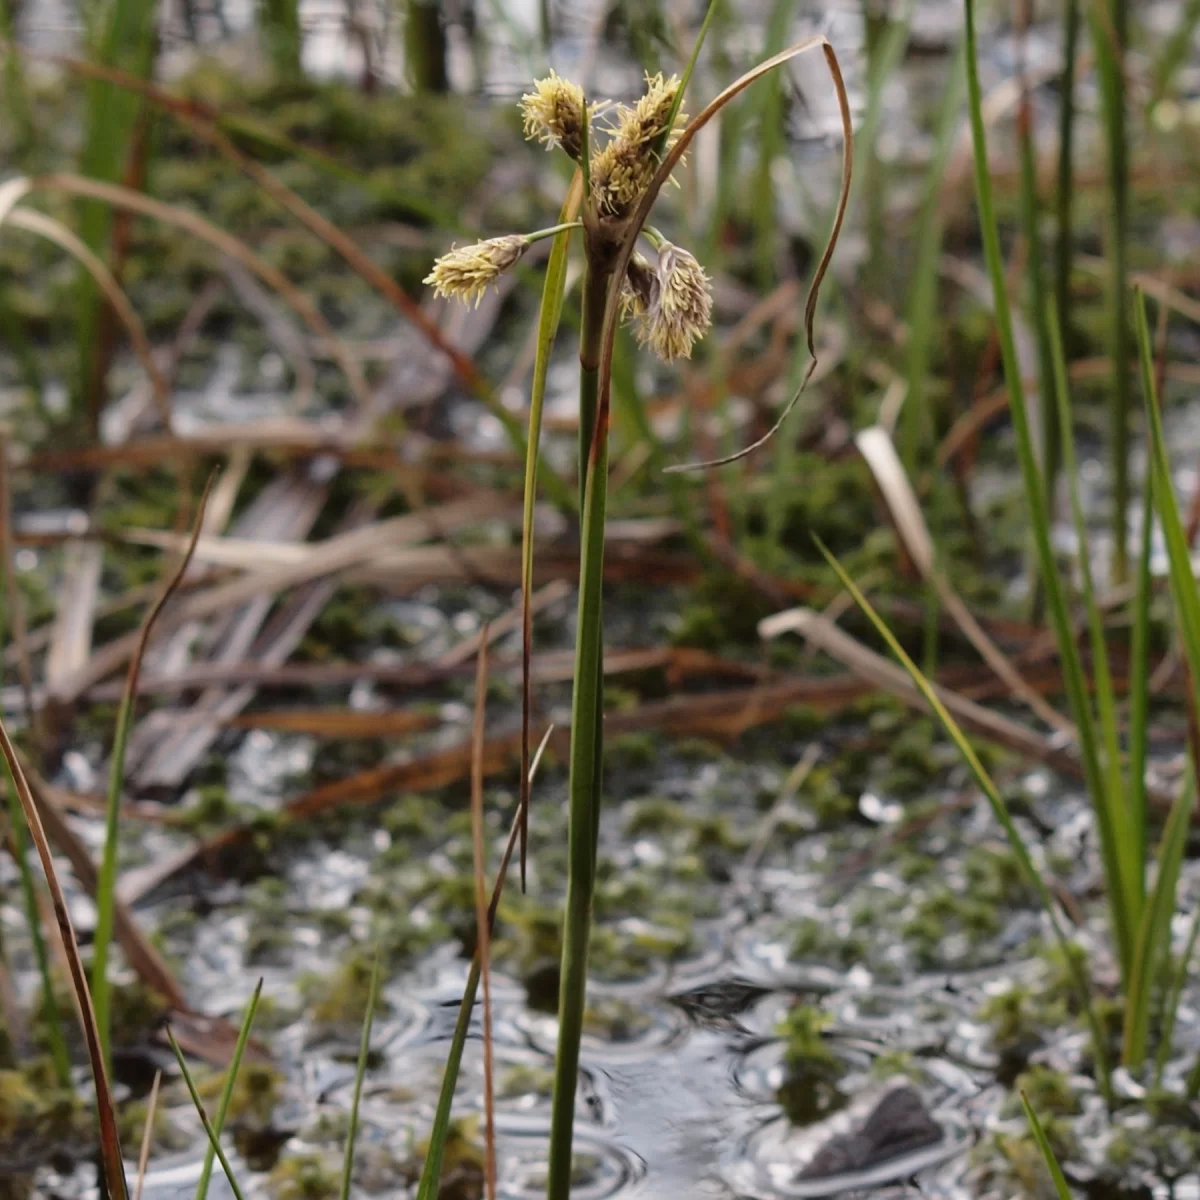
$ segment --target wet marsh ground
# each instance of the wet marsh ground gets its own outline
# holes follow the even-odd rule
[[[1073,926],[1115,1048],[1122,1025],[1091,808],[1060,741],[1013,699],[923,584],[853,435],[880,420],[906,368],[916,228],[962,19],[957,5],[919,3],[891,71],[873,80],[858,6],[737,5],[694,87],[705,98],[766,47],[824,28],[846,62],[859,122],[877,116],[875,143],[860,143],[857,193],[818,327],[818,377],[784,434],[751,459],[717,474],[664,477],[663,465],[731,450],[767,427],[804,361],[799,309],[837,187],[836,107],[804,67],[768,102],[750,97],[695,154],[662,224],[689,234],[715,281],[718,329],[694,361],[668,371],[618,341],[606,607],[606,771],[573,1193],[581,1197],[1052,1196],[1017,1097],[1025,1089],[1081,1197],[1200,1197],[1200,1109],[1183,1095],[1200,1054],[1200,992],[1188,981],[1161,1090],[1126,1072],[1108,1111],[1062,955],[985,800],[932,718],[794,636],[764,641],[758,622],[797,603],[824,610],[864,644],[877,645],[812,542],[828,544],[947,687],[994,709],[1029,736],[977,740]],[[151,219],[130,224],[121,280],[170,381],[170,430],[162,429],[141,362],[119,342],[95,432],[77,400],[76,268],[48,243],[5,228],[0,266],[0,403],[7,423],[15,574],[28,631],[5,646],[2,707],[66,832],[59,849],[84,950],[96,918],[81,863],[102,848],[105,767],[129,639],[190,526],[199,481],[222,466],[190,571],[146,658],[127,765],[119,886],[135,917],[115,969],[114,1067],[127,1160],[136,1162],[155,1071],[166,1073],[142,1195],[151,1200],[194,1194],[206,1141],[160,1031],[168,1019],[215,1097],[239,1015],[259,977],[264,996],[227,1125],[246,1194],[300,1200],[335,1197],[374,946],[384,963],[353,1179],[357,1196],[409,1194],[416,1182],[475,935],[469,781],[475,649],[492,640],[485,758],[488,847],[495,860],[519,794],[521,456],[456,366],[338,255],[168,112],[154,112],[145,189],[164,204],[202,212],[306,293],[329,331],[316,331],[236,257]],[[178,47],[169,89],[236,118],[233,139],[369,253],[515,416],[524,414],[543,259],[535,252],[474,310],[430,300],[420,281],[450,241],[529,228],[560,203],[562,172],[521,141],[511,27],[491,19],[492,56],[476,94],[400,95],[383,59],[380,88],[231,69],[229,48],[193,63]],[[938,191],[944,225],[936,324],[911,472],[944,572],[1033,689],[1056,703],[1061,679],[1027,580],[1027,520],[1004,406],[971,195],[969,142],[952,140]],[[539,509],[534,718],[555,728],[534,791],[526,894],[510,879],[492,941],[500,1193],[515,1198],[544,1193],[566,854],[566,748],[579,543],[576,518],[546,484]],[[38,1009],[38,973],[12,856],[0,856],[0,1196],[96,1195],[95,1145],[84,1092],[55,1086]],[[1189,58],[1164,106],[1135,120],[1131,264],[1174,296],[1165,357],[1166,415],[1181,505],[1197,496],[1195,68]],[[1104,324],[1098,267],[1105,208],[1093,79],[1083,76],[1070,361],[1095,570],[1108,583]],[[80,80],[38,67],[24,76],[35,136],[5,122],[4,159],[31,176],[74,167],[83,120]],[[1009,81],[1019,42],[1000,9],[991,11],[983,67],[994,98],[994,173],[1007,248],[1022,261]],[[633,95],[654,34],[622,20],[590,25],[571,9],[557,51],[574,62],[588,53],[605,92]],[[474,1029],[464,1063],[440,1196],[482,1196],[482,1040]],[[1185,683],[1156,609],[1155,797],[1182,776]],[[572,488],[578,295],[570,293],[548,395],[547,458]],[[1053,184],[1057,17],[1044,12],[1026,39],[1048,198]],[[1176,4],[1148,6],[1146,59],[1183,17]],[[1200,893],[1200,869],[1183,862],[1177,952]],[[40,207],[71,224],[80,203],[46,188]],[[341,25],[307,53],[339,62]],[[1119,675],[1126,637],[1118,613],[1111,636]]]

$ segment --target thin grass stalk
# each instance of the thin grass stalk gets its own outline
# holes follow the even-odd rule
[[[1063,0],[1063,69],[1060,82],[1059,141],[1056,192],[1055,302],[1059,327],[1064,339],[1068,338],[1070,327],[1070,282],[1072,254],[1074,193],[1073,170],[1075,113],[1075,81],[1080,25],[1079,0]]]
[[[13,850],[19,873],[23,904],[41,987],[41,1007],[56,1081],[63,1089],[70,1086],[70,1059],[62,1022],[62,1017],[54,991],[49,954],[44,934],[33,873],[28,860],[24,824],[19,802],[13,788],[5,787]],[[0,433],[0,540],[3,544],[0,567],[4,574],[4,587],[0,595],[0,644],[7,641],[5,633],[24,646],[24,629],[12,560],[10,506],[7,469],[8,442],[4,435]],[[33,713],[29,687],[25,692],[27,713]],[[27,658],[21,661],[27,667]]]
[[[1046,1134],[1024,1091],[1020,1091],[1021,1102],[1035,1139],[1043,1158],[1059,1200],[1072,1200],[1072,1194]]]
[[[141,100],[97,79],[87,86],[87,119],[79,171],[83,175],[115,184],[125,177]],[[94,55],[105,65],[125,67],[133,75],[145,78],[151,74],[155,50],[155,0],[114,0],[105,10],[107,18]],[[90,274],[80,271],[77,286],[79,310],[80,394],[88,411],[99,413],[100,398],[89,394],[95,379],[102,302]],[[113,226],[113,215],[105,205],[88,199],[81,206],[79,233],[85,244],[97,255],[104,258]]]
[[[1151,563],[1154,500],[1148,474],[1143,489],[1142,514],[1128,674],[1129,716],[1129,751],[1127,799],[1129,826],[1135,844],[1131,853],[1143,866],[1143,895],[1148,814],[1146,798],[1146,776],[1149,735],[1150,625],[1150,610],[1154,592]]]
[[[157,1106],[162,1077],[162,1070],[156,1070],[146,1107],[146,1117],[139,1151],[137,1173],[133,1193],[133,1200],[141,1200],[150,1155],[154,1139],[154,1128],[157,1115]]]
[[[1189,55],[1197,27],[1200,23],[1200,0],[1189,0],[1183,12],[1154,65],[1151,75],[1153,81],[1148,109],[1153,109],[1167,94],[1172,88],[1175,76]]]
[[[0,748],[11,783],[15,789],[46,878],[66,957],[92,1073],[99,1130],[101,1162],[109,1200],[126,1200],[128,1194],[119,1134],[105,1057],[101,1044],[82,959],[62,888],[56,872],[50,847],[34,797],[6,728],[0,719]]]
[[[452,1037],[429,1139],[429,1143],[418,1186],[416,1200],[434,1200],[438,1197],[445,1144],[449,1131],[455,1092],[474,1005],[481,977],[481,961],[477,942]],[[498,870],[488,911],[489,933],[494,925],[510,862],[519,838],[520,818],[519,812],[514,818]],[[552,725],[546,732],[530,767],[530,777],[534,776],[553,729]]]
[[[1042,466],[1045,492],[1051,515],[1055,511],[1056,485],[1059,462],[1059,426],[1054,399],[1054,370],[1048,316],[1048,302],[1041,235],[1041,207],[1038,195],[1036,158],[1034,147],[1034,119],[1026,66],[1027,37],[1032,0],[1017,0],[1017,17],[1018,75],[1020,98],[1017,113],[1017,134],[1020,174],[1020,209],[1026,244],[1026,270],[1029,305],[1033,320],[1037,354],[1042,443]]]
[[[183,580],[200,536],[208,497],[218,472],[214,471],[208,479],[200,499],[189,544],[178,566],[142,622],[136,647],[130,661],[116,723],[110,766],[105,823],[105,838],[98,879],[96,899],[97,913],[93,945],[91,990],[103,1052],[107,1061],[111,1061],[110,1030],[110,990],[107,975],[108,960],[114,930],[120,807],[126,748],[136,706],[138,679],[143,658],[156,620]]]
[[[17,862],[26,921],[38,971],[41,989],[41,1008],[56,1080],[61,1088],[71,1087],[70,1059],[62,1022],[62,1017],[54,991],[49,953],[44,934],[33,874],[27,859],[27,845],[19,802],[12,789],[5,786],[12,836],[13,852]]]
[[[960,116],[963,85],[963,48],[961,44],[952,63],[936,125],[934,151],[927,171],[918,228],[916,256],[908,304],[907,387],[901,422],[902,461],[911,478],[918,479],[918,455],[932,434],[933,426],[926,402],[926,385],[937,317],[938,272],[944,229],[941,204],[942,185]]]
[[[1132,1069],[1140,1067],[1146,1057],[1150,1018],[1150,1007],[1161,961],[1170,950],[1170,928],[1175,909],[1177,888],[1196,792],[1194,768],[1189,768],[1187,779],[1170,811],[1163,833],[1158,854],[1158,874],[1139,928],[1125,1008],[1122,1057],[1125,1065]]]
[[[598,378],[601,335],[609,284],[609,274],[589,261],[584,283],[583,323],[580,346],[580,475],[582,488],[580,570],[570,756],[568,853],[569,861],[559,988],[559,1029],[552,1104],[547,1191],[548,1200],[568,1200],[571,1186],[574,1112],[586,995],[587,968],[601,799],[603,694],[602,651],[604,530],[607,492],[608,426],[598,408]]]
[[[1112,1100],[1111,1079],[1103,1033],[1091,1002],[1090,987],[1085,971],[1074,954],[1049,888],[1035,866],[1004,799],[970,743],[938,694],[837,559],[819,539],[814,538],[819,549],[857,605],[887,644],[892,653],[902,665],[950,737],[984,793],[1009,842],[1010,847],[1027,882],[1037,895],[1048,917],[1056,940],[1061,948],[1092,1037],[1098,1084],[1107,1102]]]
[[[382,946],[377,944],[370,978],[366,1009],[360,1041],[352,1100],[347,1127],[345,1152],[339,1200],[349,1200],[352,1184],[354,1155],[358,1129],[360,1104],[365,1076],[370,1053],[370,1038],[377,1003],[382,961]]]
[[[1051,391],[1043,401],[1056,409],[1062,458],[1078,545],[1078,563],[1091,652],[1095,703],[1103,748],[1103,765],[1106,791],[1097,801],[1106,804],[1115,833],[1118,859],[1129,907],[1129,920],[1134,927],[1141,921],[1145,892],[1144,828],[1135,829],[1135,812],[1127,802],[1117,723],[1116,700],[1102,615],[1096,600],[1085,517],[1080,499],[1068,378],[1064,350],[1055,312],[1042,310],[1048,325],[1052,363]]]
[[[1113,584],[1120,585],[1129,576],[1126,519],[1129,503],[1129,442],[1131,345],[1127,315],[1128,156],[1125,97],[1124,60],[1127,43],[1128,17],[1126,0],[1090,0],[1088,9],[1099,77],[1108,164],[1108,271],[1106,283],[1107,323],[1112,367],[1110,424],[1113,491],[1112,534],[1114,543]]]
[[[1028,418],[1019,362],[1017,358],[990,177],[980,81],[978,76],[974,0],[964,0],[968,102],[973,138],[977,202],[984,253],[993,292],[994,311],[1010,409],[1041,575],[1062,661],[1064,681],[1079,736],[1080,750],[1088,791],[1093,800],[1105,874],[1114,940],[1124,979],[1131,965],[1133,934],[1109,809],[1105,801],[1105,779],[1101,770],[1087,687],[1064,591],[1050,540],[1050,520]]]
[[[210,1121],[186,1063],[185,1057],[177,1042],[171,1029],[167,1027],[166,1034],[193,1104],[200,1119],[209,1144],[220,1163],[236,1200],[245,1200],[235,1174],[226,1154],[220,1145],[219,1136]]]
[[[485,877],[484,788],[483,756],[485,735],[488,668],[486,626],[477,661],[475,708],[472,739],[471,787],[471,813],[477,935],[477,948],[483,992],[483,1053],[485,1140],[484,1174],[487,1200],[496,1200],[495,1098],[494,1092],[491,989],[490,982],[490,935]],[[343,1194],[342,1200],[348,1200],[348,1194]]]
[[[220,1137],[232,1098],[240,1065],[247,1045],[261,995],[264,981],[260,978],[247,1005],[229,1065],[227,1069],[213,1124],[214,1133]],[[214,1147],[211,1141],[207,1147],[195,1195],[195,1200],[206,1200],[216,1156]]]
[[[519,862],[521,889],[525,891],[527,875],[528,812],[530,798],[530,726],[532,718],[532,609],[534,558],[534,515],[536,506],[540,444],[546,384],[553,345],[561,319],[572,231],[565,230],[554,237],[545,277],[539,319],[526,444],[526,460],[523,497],[521,582],[522,608],[522,699]],[[583,194],[583,176],[577,172],[560,213],[559,224],[573,221],[578,213]]]
[[[1183,951],[1173,975],[1171,985],[1164,1004],[1163,1022],[1156,1059],[1154,1082],[1156,1088],[1162,1088],[1163,1076],[1173,1048],[1174,1029],[1179,1006],[1197,941],[1200,937],[1200,906],[1193,917]]]

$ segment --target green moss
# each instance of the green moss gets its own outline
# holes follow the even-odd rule
[[[625,811],[625,834],[634,839],[647,834],[664,834],[684,828],[687,824],[686,808],[679,801],[666,797],[649,796],[627,803]]]
[[[632,770],[649,768],[654,764],[658,756],[662,736],[650,731],[640,732],[628,732],[606,740],[605,750],[605,758],[609,765]]]
[[[310,1005],[312,1018],[319,1023],[337,1026],[361,1026],[366,1017],[373,966],[372,956],[363,950],[354,948],[332,976],[309,975],[300,980],[301,991]],[[387,1004],[381,996],[377,1000],[376,1015],[387,1012]]]
[[[285,1078],[280,1070],[268,1062],[246,1058],[240,1065],[228,1106],[227,1119],[231,1124],[253,1128],[266,1128],[271,1126],[275,1111],[283,1097]],[[198,1087],[202,1096],[211,1102],[222,1094],[227,1074],[222,1072],[206,1078]]]
[[[340,1176],[332,1163],[328,1164],[322,1156],[309,1153],[285,1158],[272,1170],[268,1179],[268,1190],[278,1200],[331,1200],[339,1194]]]

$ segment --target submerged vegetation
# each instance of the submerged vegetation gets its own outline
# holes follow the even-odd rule
[[[791,0],[606,5],[586,60],[567,52],[571,15],[546,2],[531,29],[502,2],[468,20],[451,5],[351,3],[333,35],[295,0],[263,2],[246,30],[226,10],[115,0],[80,8],[81,44],[46,50],[34,6],[0,2],[0,404],[0,745],[7,771],[0,915],[0,1194],[153,1196],[184,1160],[203,1200],[219,1170],[236,1198],[463,1197],[655,1194],[901,1194],[913,1176],[926,1194],[1116,1198],[1194,1186],[1200,1113],[1200,887],[1193,818],[1200,767],[1200,598],[1191,557],[1197,529],[1195,67],[1200,4],[1084,0],[1015,7],[963,0],[960,19],[939,26],[922,5],[862,4],[861,36]]]

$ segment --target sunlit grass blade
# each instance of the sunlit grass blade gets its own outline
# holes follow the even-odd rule
[[[184,1056],[169,1026],[165,1031],[182,1076],[194,1106],[200,1119],[210,1145],[221,1165],[236,1200],[245,1199],[228,1158],[221,1146],[219,1136],[210,1121],[189,1070]]]
[[[1105,787],[1086,681],[1063,586],[1050,540],[1051,526],[1040,469],[1037,463],[1016,350],[989,168],[981,86],[978,74],[974,0],[964,0],[968,104],[973,140],[977,204],[984,255],[993,292],[994,312],[1021,472],[1024,483],[1040,573],[1059,650],[1065,687],[1079,735],[1079,748],[1089,795],[1102,799]],[[1132,957],[1133,935],[1115,835],[1106,803],[1094,804],[1115,944],[1123,977],[1127,977]]]
[[[1050,393],[1043,402],[1054,407],[1058,425],[1058,439],[1078,546],[1078,563],[1091,651],[1095,702],[1103,748],[1104,793],[1093,797],[1093,805],[1103,804],[1108,812],[1108,822],[1115,833],[1115,846],[1131,924],[1141,923],[1145,892],[1144,813],[1135,813],[1126,798],[1116,712],[1116,701],[1103,618],[1096,602],[1087,525],[1080,497],[1069,386],[1064,349],[1055,311],[1044,307],[1041,315],[1046,322],[1051,358]]]
[[[1164,829],[1157,856],[1157,878],[1150,893],[1138,934],[1132,971],[1128,982],[1123,1035],[1122,1061],[1131,1069],[1139,1067],[1146,1057],[1151,998],[1156,984],[1163,955],[1169,951],[1171,923],[1176,909],[1177,887],[1188,835],[1191,813],[1196,797],[1194,771],[1189,769],[1187,779],[1171,809]]]
[[[382,959],[382,947],[377,945],[369,985],[366,1009],[360,1041],[352,1100],[346,1134],[346,1144],[341,1185],[340,1200],[349,1200],[352,1183],[354,1155],[358,1129],[360,1103],[367,1066],[370,1054],[370,1039],[378,996]]]
[[[1092,1006],[1090,985],[1081,962],[1072,950],[1052,895],[1031,857],[1003,797],[970,743],[930,683],[833,554],[816,538],[821,552],[857,605],[887,644],[892,653],[903,666],[955,745],[987,799],[1008,840],[1011,849],[1028,883],[1035,892],[1048,916],[1055,938],[1061,947],[1092,1036],[1097,1078],[1106,1097],[1111,1096],[1111,1081],[1103,1034]]]
[[[1072,1200],[1070,1189],[1044,1130],[1024,1091],[1020,1095],[1023,1107],[1035,1139],[1039,1147],[1059,1200]]]
[[[135,711],[140,667],[156,620],[183,580],[201,532],[207,500],[217,474],[215,470],[209,477],[200,499],[189,544],[180,562],[142,623],[136,648],[130,662],[116,723],[110,767],[106,811],[105,836],[96,894],[97,913],[93,944],[91,990],[102,1047],[106,1060],[110,1060],[110,991],[107,967],[114,929],[120,808],[126,746]]]
[[[684,102],[685,96],[701,52],[719,5],[719,0],[710,0],[708,7],[681,77],[680,85],[670,107],[663,131],[654,148],[656,155],[661,157],[667,139]]]
[[[554,237],[544,282],[539,319],[526,442],[526,459],[523,499],[522,537],[522,702],[519,865],[522,892],[526,885],[530,757],[529,737],[532,703],[531,667],[532,649],[532,609],[534,554],[534,515],[536,506],[540,444],[546,384],[551,354],[562,313],[572,232],[567,229]],[[573,221],[578,213],[583,193],[582,177],[576,173],[560,213],[559,224]]]
[[[157,1117],[157,1107],[162,1077],[162,1070],[156,1070],[146,1108],[146,1114],[141,1145],[139,1150],[138,1165],[133,1194],[133,1200],[141,1200],[150,1155],[154,1141],[155,1125]]]
[[[219,1140],[234,1092],[238,1071],[247,1045],[261,995],[264,981],[260,978],[248,1003],[229,1064],[226,1073],[213,1124],[213,1131]],[[206,1200],[215,1159],[215,1146],[211,1141],[207,1148],[195,1195],[195,1200]]]

